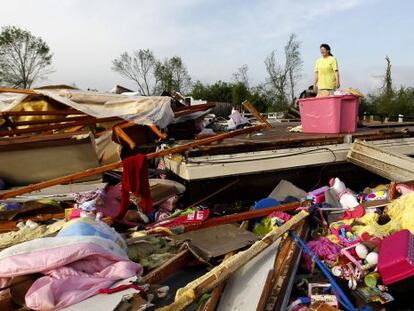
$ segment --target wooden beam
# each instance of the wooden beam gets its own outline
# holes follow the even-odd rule
[[[82,121],[72,122],[66,122],[65,119],[62,119],[61,123],[55,124],[51,124],[35,126],[28,128],[22,129],[6,130],[0,131],[0,136],[9,136],[21,134],[32,133],[44,131],[61,129],[73,127],[82,125],[86,126],[87,125],[92,125],[98,123],[116,121],[120,119],[118,117],[98,118],[89,117],[89,118]]]
[[[154,124],[151,124],[147,126],[154,132],[152,133],[155,133],[160,139],[164,140],[168,138],[167,134],[161,132],[159,128]]]
[[[7,88],[1,87],[0,90],[0,92],[15,93],[20,94],[33,95],[37,95],[41,96],[41,95],[37,93],[30,89],[25,89]]]
[[[217,217],[211,218],[200,224],[191,224],[184,226],[184,231],[186,232],[219,225],[233,223],[265,216],[277,211],[286,211],[293,210],[301,206],[299,202],[291,203],[272,207],[256,210],[239,213]]]
[[[244,107],[246,109],[260,122],[267,125],[267,127],[271,128],[272,126],[266,118],[258,111],[256,109],[249,101],[244,101],[242,104]]]
[[[130,150],[134,150],[136,146],[136,144],[125,132],[120,126],[115,126],[114,125],[113,130],[115,134],[119,139],[124,141],[129,146]]]
[[[48,119],[31,120],[23,121],[12,121],[14,126],[37,125],[42,124],[49,124],[67,122],[71,122],[88,120],[95,119],[95,118],[85,115],[84,116],[68,117]]]
[[[196,224],[190,224],[182,226],[184,231],[185,232],[192,231],[204,228],[225,224],[229,224],[266,216],[273,212],[280,211],[287,211],[294,210],[302,205],[298,202],[291,203],[275,206],[257,210],[238,213],[207,219],[205,222]],[[149,229],[149,233],[153,233],[151,231],[152,228],[156,228],[157,224],[153,224],[145,228]],[[159,234],[160,232],[156,229],[155,233]],[[162,224],[158,225],[162,227]],[[0,197],[1,200],[1,194]]]
[[[193,255],[190,250],[186,249],[178,253],[164,263],[160,266],[148,272],[143,278],[145,283],[156,284],[161,284],[166,280],[175,272],[179,269],[185,266],[193,257]]]
[[[82,178],[99,174],[118,168],[122,166],[122,161],[118,162],[76,173],[62,177],[42,182],[6,192],[0,195],[0,199],[5,199],[14,197],[26,193],[46,188],[52,186],[65,183],[69,183]],[[182,152],[192,148],[211,143],[227,138],[262,130],[265,126],[262,124],[256,126],[221,134],[211,137],[199,140],[178,146],[152,153],[146,155],[147,159],[152,159]]]
[[[86,115],[82,112],[78,111],[74,109],[69,109],[67,110],[62,110],[42,111],[8,111],[0,112],[0,116],[24,116],[53,115],[67,115],[71,114],[78,115]]]

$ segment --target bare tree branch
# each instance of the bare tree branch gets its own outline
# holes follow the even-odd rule
[[[0,81],[9,86],[25,88],[30,88],[35,81],[42,78],[47,74],[52,72],[51,64],[52,58],[49,47],[40,37],[36,37],[27,31],[14,26],[8,26],[3,28],[0,37]]]

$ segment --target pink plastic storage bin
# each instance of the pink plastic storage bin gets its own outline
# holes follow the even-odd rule
[[[384,239],[381,243],[378,264],[378,270],[385,285],[395,284],[395,283],[406,279],[414,275],[414,236],[407,230],[401,230]]]
[[[319,97],[300,99],[299,101],[302,129],[306,133],[351,133],[356,132],[358,119],[359,97],[352,95],[340,95],[336,96]]]

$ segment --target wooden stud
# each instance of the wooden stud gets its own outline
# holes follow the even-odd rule
[[[242,104],[244,107],[246,109],[260,122],[267,125],[267,127],[271,128],[272,126],[270,122],[258,111],[256,109],[249,101],[244,101]]]

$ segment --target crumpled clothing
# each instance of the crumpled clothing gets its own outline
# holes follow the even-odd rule
[[[152,212],[153,208],[153,200],[151,194],[149,182],[148,177],[148,166],[146,156],[143,154],[139,154],[125,159],[122,162],[123,167],[122,180],[121,215],[124,216],[130,204],[130,192],[136,197],[141,196],[141,209],[143,213],[148,214]]]

